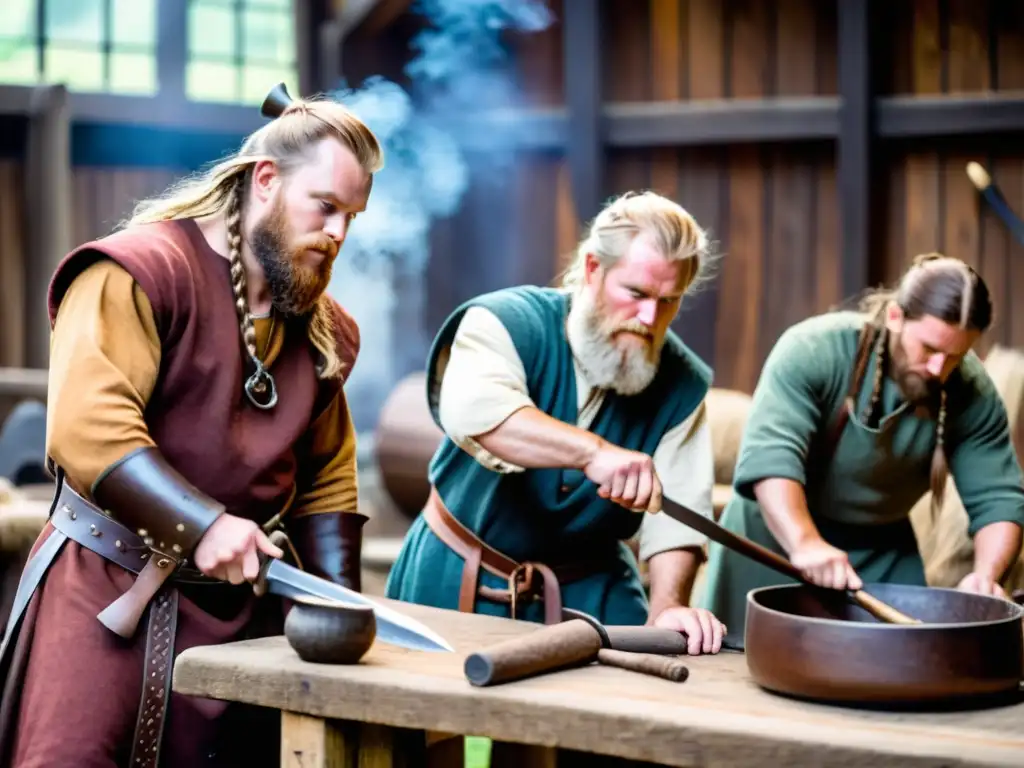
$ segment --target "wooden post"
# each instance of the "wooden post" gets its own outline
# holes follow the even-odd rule
[[[298,73],[298,92],[304,97],[323,90],[321,81],[323,66],[321,59],[323,52],[320,46],[320,29],[329,17],[327,10],[326,0],[306,0],[306,2],[292,2],[295,47]]]
[[[604,179],[604,133],[602,111],[602,73],[600,7],[598,0],[577,0],[565,3],[562,18],[566,104],[568,111],[568,123],[566,151],[571,180],[572,194],[578,220],[583,223],[593,218],[599,211],[603,197]]]
[[[24,169],[26,246],[25,251],[26,365],[31,368],[46,368],[49,360],[49,322],[47,308],[47,290],[49,281],[58,263],[71,250],[72,234],[71,200],[72,180],[70,149],[70,111],[67,89],[62,85],[44,85],[33,89],[30,107],[27,149]]]
[[[837,169],[840,211],[841,255],[841,293],[848,298],[871,284],[871,267],[870,258],[873,224],[870,211],[873,125],[873,100],[870,51],[870,0],[861,2],[841,2],[839,6],[838,27],[838,83],[840,99],[839,131],[837,151]]]

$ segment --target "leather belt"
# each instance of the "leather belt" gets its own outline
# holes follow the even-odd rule
[[[136,574],[142,570],[153,551],[140,536],[101,511],[73,490],[66,482],[61,484],[54,511],[50,519],[52,526],[81,545],[106,559]],[[178,568],[171,578],[178,582],[217,584],[222,583],[205,575],[193,568],[183,566]]]
[[[130,768],[157,768],[170,693],[178,609],[178,590],[169,582],[156,595],[150,604],[143,668],[141,698],[133,740]],[[144,567],[152,552],[140,536],[105,514],[74,491],[66,482],[62,482],[51,519],[53,527],[85,548],[137,575]],[[173,582],[204,583],[215,584],[222,583],[194,569],[179,567],[169,580]]]
[[[458,611],[474,613],[477,595],[498,602],[510,604],[511,618],[515,619],[518,600],[543,600],[546,625],[562,622],[562,605],[560,583],[567,583],[581,579],[600,571],[607,563],[599,560],[583,561],[553,565],[530,561],[519,563],[485,543],[448,511],[435,488],[431,486],[431,491],[423,512],[425,523],[438,538],[465,561],[460,585]],[[508,590],[502,590],[479,585],[479,572],[481,568],[498,577],[508,580]],[[543,586],[538,589],[538,575]]]

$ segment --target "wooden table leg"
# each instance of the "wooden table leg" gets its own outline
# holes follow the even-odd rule
[[[285,711],[282,715],[281,750],[281,768],[410,768],[423,764],[425,741],[423,732],[370,723],[324,719]]]
[[[351,762],[347,760],[346,739],[344,724],[311,716],[284,711],[282,715],[281,728],[281,768],[349,768]]]

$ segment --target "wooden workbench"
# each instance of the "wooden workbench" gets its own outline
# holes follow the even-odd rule
[[[728,652],[688,659],[690,677],[680,684],[608,667],[590,666],[488,688],[473,688],[463,677],[462,664],[467,652],[536,629],[536,625],[385,601],[436,629],[456,648],[456,653],[418,653],[377,643],[357,666],[331,666],[302,663],[283,637],[188,650],[176,661],[173,688],[186,694],[250,703],[283,710],[282,765],[348,765],[330,754],[363,729],[362,765],[399,765],[399,746],[424,730],[483,736],[506,742],[581,750],[674,766],[851,767],[984,765],[1024,766],[1024,703],[979,711],[918,714],[861,711],[794,701],[762,691],[749,679],[743,654]]]

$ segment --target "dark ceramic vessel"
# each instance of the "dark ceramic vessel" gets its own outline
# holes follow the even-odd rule
[[[767,690],[795,697],[840,704],[877,706],[963,705],[993,696],[1017,694],[1021,681],[1024,644],[1022,625],[1023,608],[1011,601],[948,589],[894,584],[870,584],[864,589],[902,612],[922,620],[922,625],[883,624],[839,593],[800,585],[773,586],[752,590],[747,597],[745,648],[747,664],[754,680]]]
[[[286,638],[301,659],[308,662],[334,664],[355,664],[362,658],[372,645],[376,636],[376,623],[374,611],[368,606],[303,597],[296,598],[285,622],[284,631]]]

